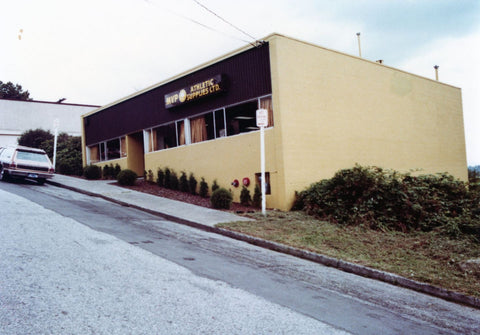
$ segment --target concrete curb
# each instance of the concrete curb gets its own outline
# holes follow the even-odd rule
[[[123,206],[130,207],[182,224],[206,231],[216,233],[231,238],[264,248],[297,257],[357,275],[377,280],[423,293],[457,303],[480,309],[480,298],[477,298],[416,281],[394,274],[375,269],[308,251],[269,241],[232,231],[221,228],[212,227],[176,217],[124,202],[92,192],[48,180],[47,183],[91,196],[97,197]]]

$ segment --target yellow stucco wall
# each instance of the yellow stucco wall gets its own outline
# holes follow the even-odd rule
[[[232,181],[236,179],[241,183],[243,178],[248,177],[251,182],[248,188],[253,198],[255,183],[255,173],[260,173],[260,132],[258,131],[189,145],[145,154],[145,170],[152,170],[156,179],[158,169],[168,167],[176,172],[179,178],[183,170],[188,174],[193,173],[199,185],[202,176],[208,182],[210,190],[215,178],[220,187],[224,187],[231,190],[234,196],[234,201],[238,203],[242,185],[236,188],[231,185]],[[275,160],[275,128],[265,129],[266,163],[266,171],[270,173],[272,194],[276,190],[278,181]],[[274,197],[267,195],[267,207],[278,209],[279,205]]]
[[[289,38],[274,35],[269,38],[272,70],[273,100],[275,112],[275,128],[278,133],[277,151],[279,159],[277,165],[284,175],[285,184],[279,186],[284,188],[285,201],[292,204],[295,191],[303,189],[313,182],[330,177],[339,169],[352,167],[356,163],[363,165],[374,165],[406,172],[418,168],[420,173],[448,172],[462,180],[467,180],[467,172],[461,94],[460,89],[359,58],[343,54]]]
[[[131,134],[126,136],[126,145],[127,157],[126,159],[128,168],[135,172],[139,176],[143,176],[145,171],[144,158],[143,137],[143,133],[137,133]]]

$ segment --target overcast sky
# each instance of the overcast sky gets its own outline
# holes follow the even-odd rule
[[[28,90],[35,100],[56,101],[61,98],[67,98],[65,102],[103,105],[138,91],[251,42],[275,32],[350,54],[358,55],[357,32],[361,32],[362,57],[371,60],[383,59],[387,65],[430,78],[435,78],[433,66],[438,64],[440,81],[462,88],[468,164],[474,165],[480,164],[480,29],[480,0],[245,0],[241,1],[219,0],[65,0],[0,0],[0,81],[18,83]],[[205,6],[246,33],[240,32],[198,4]]]

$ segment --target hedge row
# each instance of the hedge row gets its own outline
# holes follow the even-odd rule
[[[467,183],[454,179],[451,175],[445,174],[414,176],[376,167],[364,167],[357,165],[355,167],[338,171],[333,178],[323,180],[313,184],[305,190],[297,194],[297,200],[293,209],[304,209],[307,213],[322,219],[341,224],[362,225],[375,229],[408,231],[417,230],[425,231],[438,230],[448,235],[455,236],[462,234],[472,234],[480,239],[480,193],[478,189],[474,188],[469,189]]]

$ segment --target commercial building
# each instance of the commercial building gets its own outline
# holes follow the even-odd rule
[[[461,89],[357,57],[273,33],[255,46],[246,46],[83,116],[84,164],[118,164],[123,168],[129,168],[141,175],[150,169],[155,174],[159,167],[194,173],[197,178],[204,177],[210,186],[215,179],[222,186],[230,188],[238,202],[243,180],[252,193],[260,172],[260,134],[255,121],[256,110],[260,108],[269,110],[268,126],[265,130],[266,156],[267,207],[288,210],[294,201],[295,194],[313,182],[330,177],[339,169],[352,167],[355,163],[422,173],[448,172],[462,180],[467,180],[467,170],[462,109]]]
[[[9,145],[16,145],[19,137],[26,131],[39,128],[54,133],[54,124],[57,119],[59,132],[64,132],[72,136],[81,136],[82,127],[80,117],[84,114],[98,108],[99,106],[92,105],[74,104],[53,102],[37,101],[27,101],[0,99],[0,147],[5,147]]]

